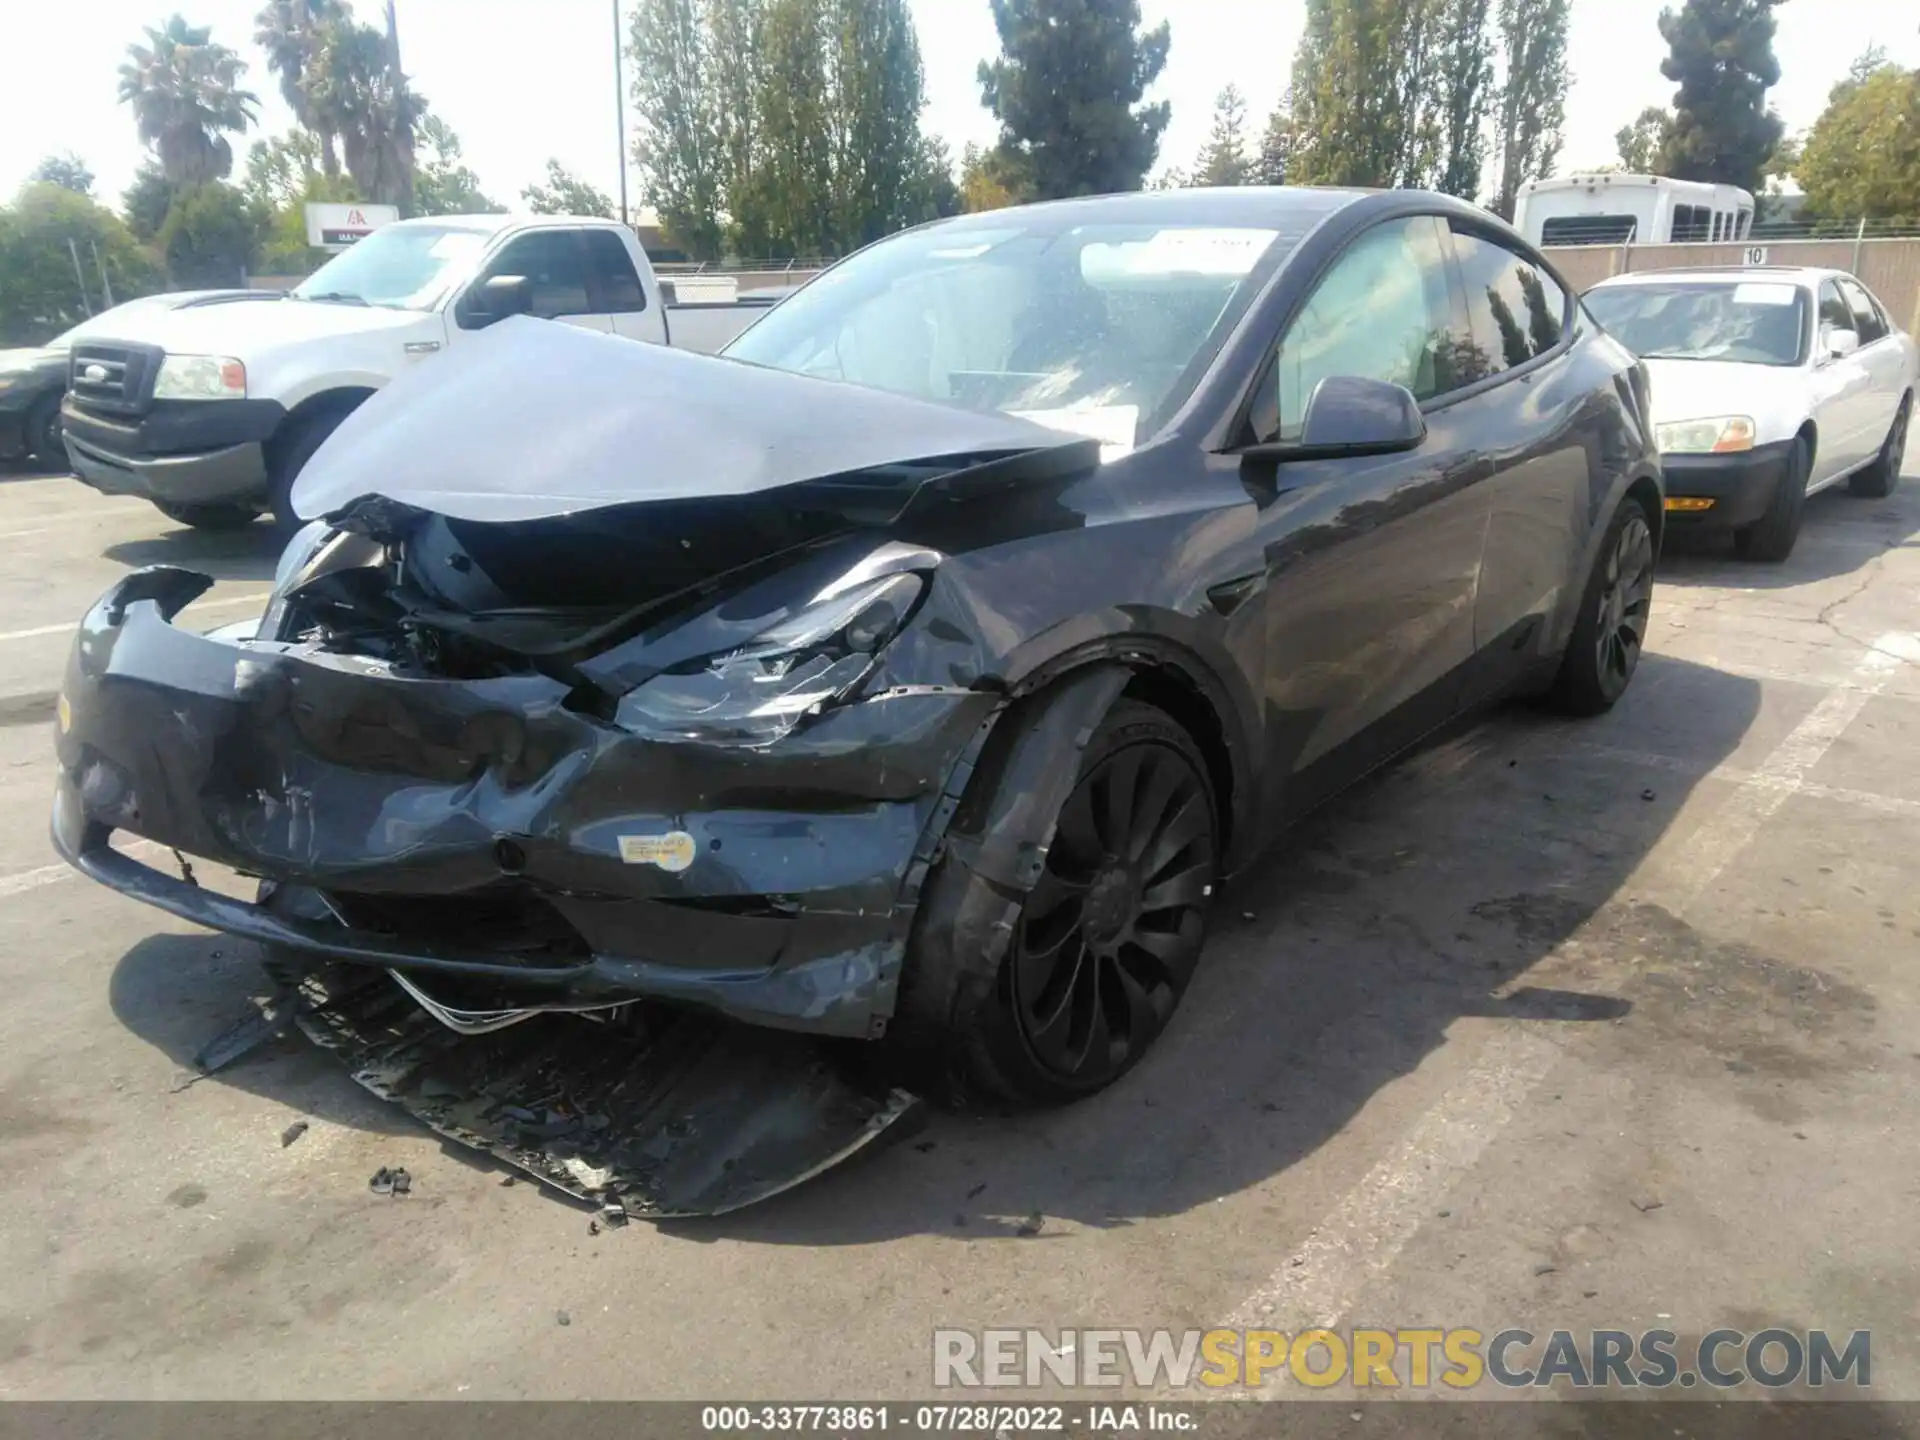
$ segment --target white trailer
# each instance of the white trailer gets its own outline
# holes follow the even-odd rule
[[[1651,175],[1603,173],[1572,176],[1528,183],[1520,190],[1513,224],[1535,245],[1721,243],[1747,239],[1756,208],[1752,194],[1738,187],[1686,181]]]

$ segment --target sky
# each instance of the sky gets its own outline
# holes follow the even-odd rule
[[[437,113],[457,131],[486,192],[510,205],[552,158],[616,197],[621,167],[614,96],[612,0],[396,0],[405,69]],[[260,135],[290,129],[291,120],[251,36],[258,0],[0,0],[8,43],[0,57],[0,195],[9,195],[45,154],[74,150],[98,176],[97,195],[115,201],[142,159],[130,115],[116,100],[117,67],[142,28],[178,8],[249,62],[248,84],[262,99]],[[1285,85],[1302,22],[1305,0],[1141,0],[1149,24],[1172,19],[1170,63],[1150,98],[1173,102],[1159,164],[1189,166],[1207,137],[1215,94],[1230,82],[1245,93],[1257,132]],[[1562,172],[1614,161],[1613,133],[1649,105],[1669,103],[1673,88],[1657,70],[1665,49],[1656,27],[1663,0],[1574,0],[1569,50],[1572,74]],[[1920,67],[1920,34],[1909,6],[1891,0],[1790,0],[1777,12],[1783,80],[1771,95],[1793,131],[1810,126],[1853,58],[1876,40],[1903,64]],[[980,103],[975,66],[998,48],[987,0],[911,0],[925,62],[929,103],[923,122],[958,154],[967,141],[992,142],[996,126]],[[377,20],[379,0],[358,0],[362,19]]]

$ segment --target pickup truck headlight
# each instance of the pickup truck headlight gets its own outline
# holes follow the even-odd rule
[[[246,369],[242,361],[229,357],[213,356],[167,355],[162,361],[156,380],[154,395],[156,399],[187,400],[212,400],[245,399],[247,395]]]
[[[1656,426],[1656,440],[1659,450],[1666,454],[1700,454],[1745,452],[1755,448],[1756,423],[1748,416],[1727,416],[1663,424]]]
[[[652,678],[622,698],[616,710],[616,723],[638,733],[731,746],[756,747],[772,744],[791,732],[804,717],[847,696],[870,673],[879,652],[900,628],[924,589],[924,580],[914,573],[896,573],[831,594],[766,630],[743,647]]]

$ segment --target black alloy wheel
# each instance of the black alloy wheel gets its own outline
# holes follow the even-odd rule
[[[1168,743],[1144,738],[1105,755],[1081,777],[1062,812],[1045,866],[1023,908],[1007,973],[1020,1034],[1037,1065],[1074,1090],[1088,1092],[1110,1082],[1139,1058],[1166,1025],[1196,967],[1204,934],[1204,910],[1218,873],[1212,796],[1190,757]]]
[[[1605,561],[1598,605],[1595,640],[1597,669],[1602,688],[1611,700],[1623,694],[1637,667],[1644,645],[1652,596],[1654,563],[1652,535],[1644,514],[1637,505],[1629,512]]]

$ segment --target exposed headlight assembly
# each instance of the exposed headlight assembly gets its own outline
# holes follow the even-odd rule
[[[1663,454],[1702,454],[1747,452],[1755,447],[1756,423],[1748,416],[1727,416],[1663,424],[1656,426],[1656,444]]]
[[[615,721],[634,732],[723,745],[754,747],[772,744],[791,732],[805,716],[848,696],[870,672],[880,651],[899,629],[924,591],[924,578],[914,573],[895,573],[842,590],[831,588],[812,604],[761,633],[744,646],[653,677],[625,696],[618,705]]]
[[[212,400],[245,399],[247,395],[246,371],[243,362],[232,357],[180,355],[170,355],[163,357],[156,379],[154,397],[160,400]]]

